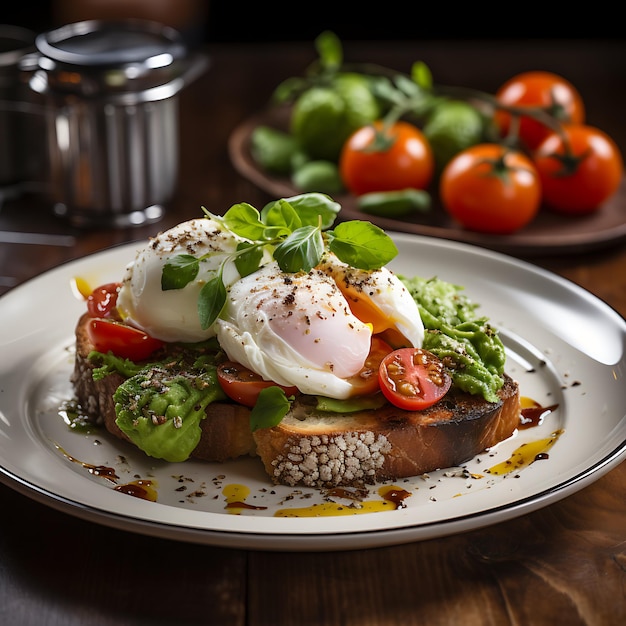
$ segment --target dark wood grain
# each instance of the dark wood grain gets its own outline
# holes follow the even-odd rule
[[[492,527],[455,536],[394,547],[334,553],[285,553],[221,549],[146,537],[93,524],[42,505],[0,484],[0,624],[27,625],[213,624],[259,626],[269,624],[390,625],[507,624],[612,626],[626,621],[626,463],[621,465],[585,489],[544,509]],[[209,46],[211,65],[207,73],[181,95],[181,165],[178,192],[166,216],[159,225],[126,230],[79,231],[53,218],[44,198],[32,196],[5,202],[0,212],[0,293],[62,263],[111,246],[145,238],[180,221],[201,214],[201,205],[219,214],[240,200],[261,207],[271,197],[236,172],[228,157],[228,140],[234,128],[265,105],[276,83],[300,72],[315,57],[311,44],[221,45]],[[441,83],[469,85],[492,91],[513,73],[527,69],[549,69],[568,77],[584,92],[589,120],[613,136],[626,153],[626,128],[622,103],[626,101],[626,44],[614,41],[491,41],[365,42],[346,44],[346,56],[353,60],[370,60],[405,71],[415,59],[425,60]],[[581,285],[626,316],[626,247],[622,244],[599,251],[533,257],[531,261]]]

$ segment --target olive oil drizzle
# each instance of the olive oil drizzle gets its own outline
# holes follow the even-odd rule
[[[553,432],[549,437],[520,445],[512,454],[510,458],[500,463],[493,466],[486,471],[493,475],[505,475],[523,469],[538,460],[544,460],[549,458],[548,451],[556,442],[560,436],[564,431],[561,429]]]
[[[521,412],[519,427],[520,430],[538,426],[542,424],[547,416],[558,409],[558,404],[543,406],[531,398],[525,397],[520,398]]]
[[[395,510],[406,507],[404,500],[412,495],[409,491],[395,485],[386,485],[379,488],[378,492],[382,500],[367,500],[359,502],[351,501],[348,505],[332,501],[301,508],[283,509],[277,510],[274,517],[324,517],[354,515]]]
[[[241,484],[230,484],[225,486],[222,492],[225,497],[226,501],[225,509],[232,514],[240,514],[244,510],[264,510],[268,508],[265,506],[257,506],[249,504],[245,502],[246,498],[250,495],[250,488]]]

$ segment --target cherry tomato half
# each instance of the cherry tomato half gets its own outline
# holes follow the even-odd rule
[[[238,363],[227,361],[219,365],[217,369],[218,382],[226,395],[233,400],[248,407],[254,407],[261,391],[268,387],[277,386],[284,390],[287,397],[298,394],[298,390],[296,386],[290,387],[282,386],[270,381],[263,380],[263,378],[254,372]]]
[[[531,160],[521,153],[496,144],[479,144],[460,152],[447,164],[440,178],[440,196],[445,210],[467,229],[485,233],[510,234],[528,224],[538,212],[541,202],[541,188],[539,176]]]
[[[430,352],[419,348],[402,348],[392,352],[382,360],[379,370],[380,388],[387,399],[393,404],[399,408],[412,411],[428,408],[440,400],[448,391],[451,385],[451,378],[440,359]]]
[[[158,349],[164,345],[162,341],[148,335],[139,329],[109,319],[91,318],[87,327],[90,340],[96,350],[103,353],[111,352],[117,356],[135,361],[141,361],[146,359]]]
[[[563,125],[563,135],[552,133],[540,144],[534,155],[534,161],[541,180],[544,202],[549,207],[563,214],[586,214],[598,210],[603,203],[616,193],[621,183],[624,168],[622,156],[618,147],[612,139],[601,130],[587,125]]]
[[[340,157],[339,165],[341,177],[347,189],[357,196],[369,192],[427,188],[432,179],[434,170],[434,157],[430,144],[420,130],[413,125],[400,120],[384,131],[382,122],[378,121],[374,124],[362,127],[350,136],[344,145]]]
[[[503,104],[518,107],[539,108],[559,122],[566,123],[582,124],[585,120],[585,112],[584,105],[581,95],[571,83],[562,77],[551,72],[539,71],[531,71],[516,75],[503,84],[496,93],[496,98]],[[526,147],[532,150],[553,130],[542,123],[528,116],[521,116],[518,131],[519,138],[523,141]],[[498,109],[493,117],[503,136],[511,130],[512,119],[510,113]]]
[[[87,308],[90,316],[96,318],[101,318],[118,317],[116,307],[118,295],[121,284],[116,282],[101,285],[92,291],[92,292],[87,298]]]

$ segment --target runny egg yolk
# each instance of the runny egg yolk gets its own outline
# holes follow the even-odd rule
[[[373,299],[357,286],[341,281],[338,285],[355,317],[368,324],[372,329],[372,334],[379,335],[385,339],[392,347],[397,347],[406,346],[409,342],[407,340],[397,328],[397,320],[387,314],[377,305]]]
[[[418,308],[414,300],[399,279],[386,268],[370,271],[355,269],[330,256],[322,265],[322,269],[333,278],[349,305],[351,311],[360,320],[371,325],[373,334],[380,335],[393,347],[409,346],[420,347],[423,341],[424,330]]]

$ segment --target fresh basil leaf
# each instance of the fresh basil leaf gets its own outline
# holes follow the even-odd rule
[[[338,71],[343,63],[343,50],[341,42],[337,35],[331,31],[323,31],[315,40],[315,46],[318,53],[320,64],[325,70]]]
[[[427,65],[421,61],[416,61],[411,68],[411,79],[421,88],[428,91],[432,90],[433,84],[433,79],[431,71]]]
[[[208,329],[218,317],[225,304],[227,295],[226,289],[223,283],[221,274],[217,274],[214,278],[206,283],[202,288],[199,295],[197,308],[202,330]]]
[[[399,253],[393,241],[382,229],[367,221],[354,220],[338,224],[329,238],[329,248],[340,260],[356,268],[368,270],[378,269],[393,259]]]
[[[263,255],[263,249],[258,245],[247,242],[240,242],[237,247],[238,252],[240,252],[235,258],[234,263],[241,277],[244,277],[252,273],[258,269]]]
[[[260,215],[257,209],[248,203],[239,203],[234,205],[224,214],[223,219],[225,226],[234,233],[242,237],[255,241],[264,240],[265,225],[261,222]]]
[[[321,232],[318,227],[308,226],[303,226],[295,231],[275,248],[273,255],[279,266],[283,272],[290,272],[309,271],[319,263],[324,250],[324,244]]]
[[[310,84],[305,77],[291,77],[286,79],[276,87],[272,95],[272,100],[277,103],[283,103],[292,101],[304,91]]]
[[[394,83],[397,88],[408,98],[415,98],[421,96],[423,93],[423,89],[415,82],[402,74],[397,74],[394,78]]]
[[[161,289],[164,291],[184,288],[189,283],[195,279],[198,273],[200,264],[199,260],[194,256],[186,254],[182,254],[171,258],[165,264],[162,271],[161,280]]]
[[[288,201],[282,199],[265,206],[261,213],[261,219],[266,226],[269,227],[266,231],[266,236],[270,233],[272,238],[283,235],[288,235],[295,230],[303,225],[301,220],[298,214],[294,208]]]
[[[312,192],[291,197],[286,199],[298,213],[303,225],[319,226],[321,217],[321,229],[325,230],[331,227],[335,221],[337,215],[341,209],[341,205],[333,200],[330,196],[322,193]]]
[[[256,403],[251,411],[250,418],[250,426],[252,431],[264,428],[270,428],[279,424],[280,422],[290,409],[291,403],[283,390],[277,386],[272,386],[261,390]]]

